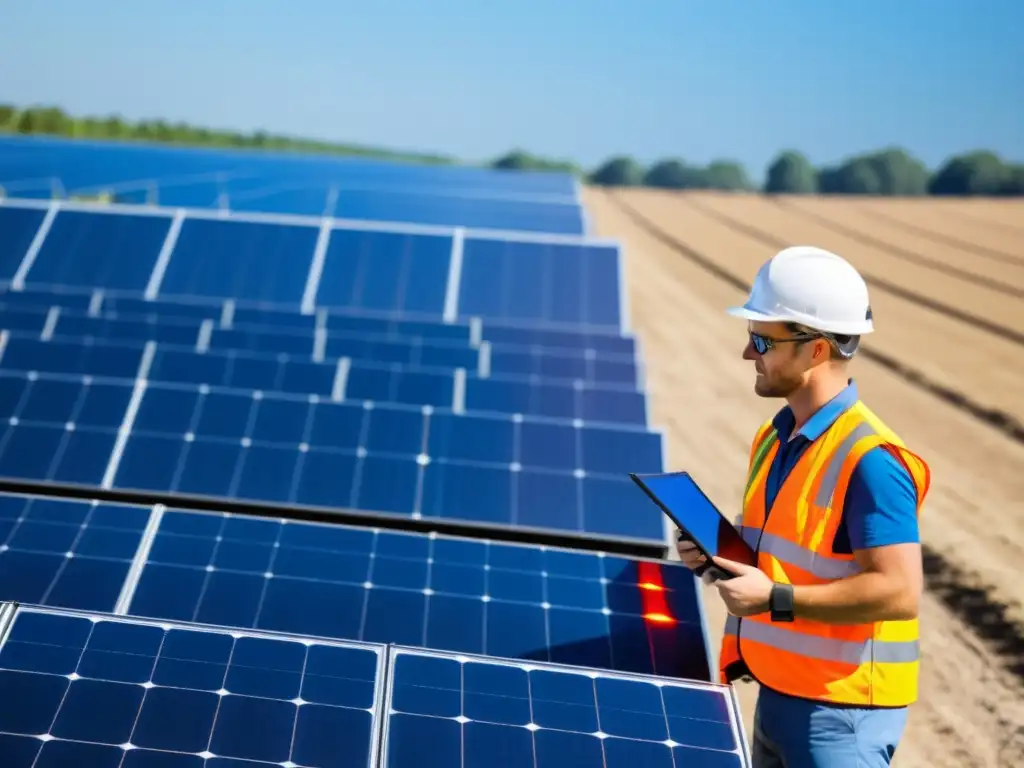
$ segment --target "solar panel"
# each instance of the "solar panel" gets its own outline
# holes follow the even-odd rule
[[[643,392],[588,384],[578,380],[539,380],[520,377],[483,377],[477,372],[376,363],[341,358],[319,363],[257,353],[197,352],[192,348],[161,344],[156,346],[148,374],[149,381],[201,384],[245,390],[314,395],[338,401],[349,400],[433,406],[465,410],[584,420],[590,423],[647,424],[646,398]],[[84,339],[42,339],[8,334],[0,358],[3,370],[115,378],[134,379],[146,349],[144,342],[107,343]]]
[[[552,235],[498,234],[461,229],[340,222],[331,219],[232,214],[156,207],[109,206],[54,201],[17,268],[15,288],[56,286],[141,292],[149,299],[165,296],[220,298],[285,305],[311,310],[317,306],[413,314],[451,321],[471,316],[487,319],[526,321],[580,329],[618,331],[623,328],[619,248],[605,241]],[[3,205],[35,212],[36,201],[3,201]],[[500,303],[480,300],[495,291],[500,295]]]
[[[0,494],[0,601],[15,601],[42,605],[104,611],[114,611],[149,517],[148,510],[99,502],[87,502]]]
[[[318,768],[375,766],[384,650],[375,646],[241,632],[91,614],[19,608],[0,651],[0,748],[6,768],[60,765],[136,768],[180,768],[205,765],[223,768],[272,764]]]
[[[230,515],[169,510],[163,514],[127,611],[133,615],[487,654],[709,680],[710,670],[694,577],[679,564],[482,540]]]
[[[526,665],[494,658],[473,657],[406,648],[393,648],[389,657],[389,684],[383,706],[386,717],[381,763],[388,768],[485,768],[496,765],[554,768],[565,765],[601,768],[670,768],[683,765],[704,768],[741,768],[748,765],[736,703],[728,687],[537,664]]]
[[[388,404],[339,402],[162,384],[95,382],[87,378],[0,375],[0,418],[9,420],[0,442],[0,477],[131,490],[346,510],[489,526],[513,526],[662,544],[663,520],[627,478],[625,472],[662,472],[662,433],[543,419],[472,414]]]

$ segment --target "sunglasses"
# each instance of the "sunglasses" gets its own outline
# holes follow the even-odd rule
[[[771,338],[748,330],[750,341],[754,349],[758,354],[763,356],[777,344],[784,343],[798,343],[826,337],[819,334],[799,334],[782,339]]]

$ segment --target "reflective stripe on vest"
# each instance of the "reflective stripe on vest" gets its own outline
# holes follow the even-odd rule
[[[764,644],[805,657],[853,665],[868,663],[910,663],[920,660],[920,641],[885,641],[869,638],[862,641],[848,641],[805,634],[770,624],[747,622],[743,626],[743,638]],[[740,621],[731,615],[726,620],[725,635],[737,636]]]

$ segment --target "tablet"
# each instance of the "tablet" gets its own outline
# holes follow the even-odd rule
[[[695,545],[708,558],[716,556],[757,567],[757,557],[755,552],[744,540],[733,524],[717,508],[700,488],[688,472],[639,475],[630,472],[630,477]],[[717,578],[730,578],[734,574],[723,574],[720,569],[715,569]]]

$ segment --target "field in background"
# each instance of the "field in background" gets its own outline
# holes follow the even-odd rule
[[[1018,765],[1001,747],[1024,722],[1024,592],[1021,582],[1024,542],[1024,203],[1012,201],[892,200],[853,198],[769,198],[753,195],[688,194],[590,188],[584,196],[596,235],[619,238],[625,251],[633,329],[644,346],[653,424],[666,427],[669,468],[691,470],[723,510],[738,510],[750,440],[758,424],[781,405],[753,395],[751,366],[741,359],[745,326],[723,314],[725,307],[742,302],[759,264],[786,245],[813,244],[835,250],[856,265],[869,282],[877,332],[868,338],[852,372],[867,403],[932,465],[933,483],[923,520],[928,591],[922,607],[923,662],[920,695],[896,764],[905,768]],[[714,594],[706,602],[716,645],[725,613]],[[754,687],[741,686],[749,732]]]

